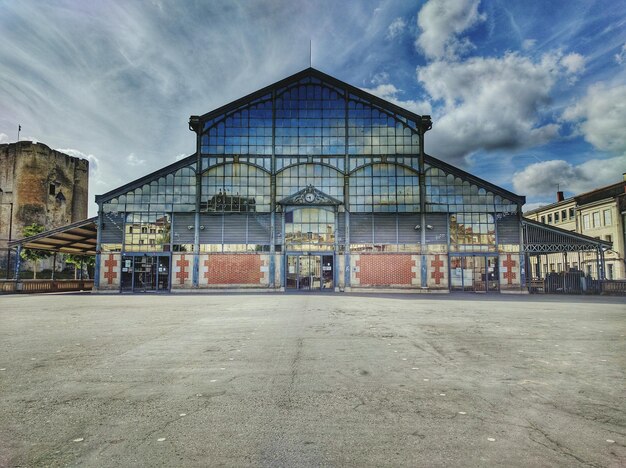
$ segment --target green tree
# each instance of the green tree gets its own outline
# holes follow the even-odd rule
[[[36,279],[38,261],[42,259],[48,258],[51,254],[50,252],[46,251],[31,249],[23,249],[20,254],[23,259],[27,260],[32,262],[33,266],[33,279]],[[36,223],[32,223],[32,224],[24,227],[22,231],[23,237],[30,237],[45,231],[45,227]]]
[[[78,279],[77,276],[78,269],[83,265],[85,267],[91,267],[95,265],[95,256],[89,255],[64,254],[64,260],[65,262],[74,266],[74,279]]]

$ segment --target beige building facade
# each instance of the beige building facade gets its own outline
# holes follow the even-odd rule
[[[625,225],[626,221],[626,173],[621,182],[603,187],[565,199],[561,192],[557,192],[557,202],[525,213],[524,217],[529,219],[605,241],[612,242],[613,248],[604,252],[605,266],[604,279],[626,279],[626,265],[625,261],[626,243]],[[564,255],[559,253],[543,256],[540,263],[533,265],[533,270],[529,273],[534,277],[543,277],[552,272],[560,273],[578,269],[598,280],[603,272],[598,271],[598,263],[594,254],[586,253]]]

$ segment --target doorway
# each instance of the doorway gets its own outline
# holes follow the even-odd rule
[[[486,292],[499,290],[499,280],[498,257],[489,255],[459,255],[457,256],[450,256],[450,287],[451,291],[469,291],[482,293]]]
[[[166,255],[127,255],[122,257],[121,292],[152,292],[169,291],[170,287],[170,257]]]
[[[312,291],[334,291],[334,255],[308,254],[291,254],[287,256],[286,281],[286,288],[291,290]]]

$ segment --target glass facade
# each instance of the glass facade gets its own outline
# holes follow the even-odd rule
[[[103,228],[99,246],[101,252],[186,252],[197,255],[202,253],[297,252],[329,251],[339,255],[368,252],[425,253],[429,244],[442,245],[450,252],[489,252],[498,250],[497,224],[503,217],[520,214],[520,198],[426,155],[420,166],[420,117],[331,78],[325,79],[317,71],[280,82],[238,102],[189,122],[199,139],[196,154],[99,198]],[[305,192],[313,190],[320,196],[309,201]]]

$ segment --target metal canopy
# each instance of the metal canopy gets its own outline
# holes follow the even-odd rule
[[[605,241],[548,225],[528,219],[522,219],[522,224],[524,240],[523,246],[524,252],[533,254],[586,251],[594,251],[612,249],[612,242]]]
[[[93,217],[78,222],[43,232],[39,234],[25,238],[9,242],[9,247],[18,247],[64,253],[92,255],[96,255],[97,235],[97,217]]]

